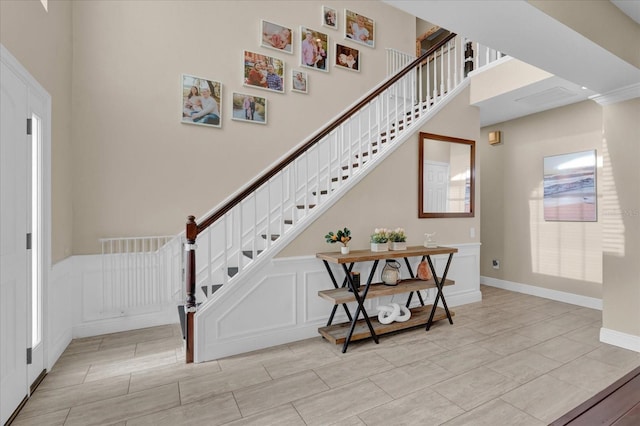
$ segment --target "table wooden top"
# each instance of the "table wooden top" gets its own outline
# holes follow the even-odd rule
[[[342,254],[339,252],[325,252],[316,254],[317,258],[330,262],[340,264],[387,259],[397,258],[438,255],[443,254],[449,254],[458,252],[457,248],[439,246],[435,248],[427,248],[423,246],[411,246],[404,250],[392,250],[380,252],[376,252],[369,250],[351,250],[349,254]]]

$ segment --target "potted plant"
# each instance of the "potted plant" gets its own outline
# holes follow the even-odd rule
[[[389,233],[389,241],[391,242],[390,247],[391,250],[407,250],[406,239],[407,238],[403,228],[399,227]]]
[[[348,242],[351,240],[351,231],[346,227],[342,229],[339,229],[336,233],[330,232],[324,236],[327,243],[338,243],[338,242],[342,244],[341,251],[342,254],[348,254],[349,252]]]
[[[376,228],[371,236],[370,240],[371,244],[371,251],[379,252],[382,251],[388,251],[389,230],[385,228]]]

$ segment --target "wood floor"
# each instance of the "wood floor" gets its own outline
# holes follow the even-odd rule
[[[640,426],[640,366],[597,394],[554,422],[549,426],[579,426],[602,425],[629,426]]]
[[[599,342],[602,312],[567,304],[483,286],[483,302],[455,307],[454,326],[440,320],[427,332],[422,328],[381,336],[378,346],[369,339],[352,343],[347,353],[319,337],[200,364],[185,364],[181,335],[177,324],[74,340],[18,415],[14,425],[343,425],[519,425],[547,425],[640,366],[640,354]]]

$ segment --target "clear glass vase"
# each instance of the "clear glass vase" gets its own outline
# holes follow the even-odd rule
[[[399,262],[392,259],[387,259],[385,265],[382,270],[381,275],[381,281],[386,285],[397,285],[401,281],[400,266],[401,266]]]

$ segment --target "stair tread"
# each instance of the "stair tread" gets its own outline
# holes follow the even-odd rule
[[[201,286],[201,288],[206,297],[209,297],[209,286],[211,289],[211,295],[212,295],[218,290],[222,287],[222,284],[215,284],[213,285],[207,285]]]
[[[280,236],[280,234],[270,234],[270,237],[272,241],[273,241],[277,240]],[[261,236],[263,239],[267,239],[267,235],[266,234],[262,234]]]

